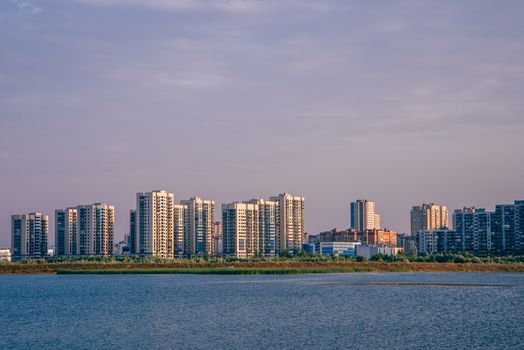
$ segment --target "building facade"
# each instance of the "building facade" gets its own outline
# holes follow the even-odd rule
[[[78,239],[79,241],[78,232],[78,212],[77,208],[69,208],[65,209],[59,209],[55,210],[55,256],[72,256],[77,254],[78,250]]]
[[[363,199],[350,203],[350,228],[354,228],[359,232],[372,229],[380,229],[381,225],[380,215],[376,211],[375,203],[368,200]]]
[[[301,250],[304,239],[305,230],[304,225],[304,205],[305,201],[304,197],[291,195],[292,194],[284,193],[274,197],[270,197],[270,201],[278,202],[279,214],[279,228],[276,233],[276,255],[281,254],[287,251],[294,252],[298,252]]]
[[[174,258],[174,194],[161,190],[136,194],[136,239],[135,254],[142,256],[149,256],[163,258]]]
[[[477,256],[488,256],[493,252],[492,243],[494,239],[494,234],[491,225],[491,221],[494,213],[486,212],[486,210],[473,207],[466,207],[462,209],[458,209],[453,212],[453,229],[460,235],[461,245],[461,251],[470,253]]]
[[[133,254],[131,255],[138,254],[136,250],[138,246],[137,232],[136,223],[136,210],[130,210],[130,214],[129,219],[130,217],[129,228],[129,239],[128,246],[129,244],[130,254]]]
[[[222,222],[223,244],[223,254],[226,256],[233,256],[239,258],[249,258],[259,255],[259,241],[258,204],[253,204],[236,202],[222,205]]]
[[[399,247],[393,247],[378,245],[374,245],[362,244],[356,246],[356,255],[361,256],[367,259],[370,259],[378,254],[387,255],[393,256],[403,252],[403,249]]]
[[[320,241],[314,244],[314,252],[312,253],[319,254],[325,256],[355,256],[358,248],[357,247],[362,243],[358,242],[350,242],[340,241],[322,242]]]
[[[258,234],[259,240],[258,244],[260,256],[271,257],[276,256],[277,252],[276,246],[277,244],[277,236],[280,229],[280,212],[279,201],[259,199],[254,199],[246,203],[256,205],[258,212]]]
[[[218,221],[216,222],[215,223],[215,231],[214,235],[215,239],[215,256],[220,257],[223,255],[223,239],[222,222]]]
[[[188,215],[188,219],[185,225],[184,240],[185,252],[185,256],[189,258],[196,256],[214,256],[214,239],[215,223],[214,216],[215,202],[210,200],[205,200],[198,197],[194,197],[190,199],[181,201],[181,205],[187,207]]]
[[[397,234],[395,231],[378,229],[371,229],[361,232],[357,232],[357,239],[368,245],[380,245],[384,246],[397,247],[398,244],[397,239]]]
[[[495,255],[524,255],[524,200],[518,200],[511,204],[507,204],[497,205],[493,214],[491,225],[493,232],[492,250]]]
[[[78,222],[77,226],[78,232],[76,242],[76,250],[75,255],[86,256],[111,256],[113,251],[114,227],[115,213],[114,206],[103,203],[96,203],[88,205],[83,205],[76,207]]]
[[[174,207],[174,257],[177,258],[186,258],[186,252],[190,249],[185,244],[186,231],[188,230],[189,216],[189,211],[187,205],[179,204],[175,204]]]
[[[448,210],[446,206],[444,206],[432,203],[426,203],[419,206],[413,206],[410,212],[411,232],[412,235],[416,235],[419,231],[424,230],[428,231],[433,230],[450,228],[449,227],[448,219],[449,220]]]
[[[113,252],[114,226],[115,214],[114,206],[104,203],[95,203],[88,205],[82,205],[75,207],[55,210],[55,248],[54,255],[59,257],[68,256],[111,256]]]
[[[36,259],[45,258],[47,254],[48,220],[48,216],[39,212],[27,214],[17,215],[11,215],[11,248],[12,260],[31,259]]]

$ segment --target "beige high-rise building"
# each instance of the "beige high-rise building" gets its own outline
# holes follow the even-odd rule
[[[227,256],[234,256],[240,258],[247,258],[255,256],[259,253],[259,249],[258,244],[259,240],[258,213],[258,205],[254,204],[236,202],[222,205],[222,222],[223,244],[223,254]]]
[[[174,204],[174,247],[175,245],[174,256],[176,258],[185,258],[185,233],[187,230],[189,219],[189,213],[187,205],[179,204]]]
[[[55,256],[110,256],[113,252],[114,226],[114,218],[115,212],[114,207],[105,203],[96,203],[88,205],[82,205],[75,207],[55,210]]]
[[[380,215],[376,212],[375,203],[371,201],[363,199],[362,199],[352,202],[350,206],[350,227],[355,229],[358,232],[363,232],[367,230],[380,229],[381,227],[381,222]]]
[[[194,197],[190,199],[181,201],[181,205],[186,206],[188,212],[184,235],[185,256],[189,258],[195,256],[214,255],[214,234],[215,226],[214,216],[215,202],[210,200],[205,200],[198,197]]]
[[[302,249],[305,231],[304,226],[304,197],[290,195],[292,194],[285,193],[272,197],[269,199],[272,201],[278,202],[279,212],[279,229],[276,236],[276,253],[279,254],[285,251],[298,252]]]
[[[279,201],[267,200],[258,198],[247,202],[249,204],[256,204],[258,208],[258,233],[259,241],[258,245],[259,249],[259,256],[274,257],[277,253],[276,249],[277,241],[277,236],[280,229],[280,218]]]
[[[150,256],[164,258],[174,258],[174,194],[161,190],[151,192],[137,193],[136,200],[136,232],[137,242],[136,253],[142,256]]]
[[[444,206],[432,203],[425,203],[420,206],[413,206],[410,212],[411,230],[411,235],[415,235],[422,230],[429,231],[449,228],[449,221],[448,210],[446,206]]]
[[[114,226],[115,214],[114,207],[105,203],[95,203],[90,205],[83,205],[76,207],[78,224],[77,228],[78,232],[76,238],[76,250],[74,254],[84,256],[108,256],[112,255],[113,249]]]
[[[48,220],[48,216],[39,212],[27,214],[17,215],[11,215],[11,242],[12,260],[14,261],[22,259],[35,259],[44,258],[47,254]]]

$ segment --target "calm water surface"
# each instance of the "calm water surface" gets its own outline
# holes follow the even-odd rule
[[[283,276],[147,275],[90,275],[81,276],[29,275],[0,276],[0,349],[246,349],[267,348],[290,349],[342,349],[347,348],[376,349],[524,349],[524,274],[434,274],[430,273],[338,274]],[[455,284],[478,284],[472,287]],[[402,285],[423,283],[427,285]]]

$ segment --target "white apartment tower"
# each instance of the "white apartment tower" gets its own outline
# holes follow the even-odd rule
[[[187,224],[189,221],[189,211],[187,205],[179,204],[175,204],[174,207],[174,257],[181,259],[185,257],[185,233],[187,229]]]
[[[278,202],[279,212],[279,229],[276,236],[276,253],[278,254],[287,251],[298,252],[301,250],[304,238],[305,231],[304,226],[304,197],[290,195],[292,194],[284,193],[270,198],[271,201]]]
[[[185,224],[184,240],[185,252],[185,256],[189,258],[195,256],[201,256],[205,255],[214,256],[214,237],[215,225],[214,216],[215,202],[210,200],[205,200],[198,197],[194,197],[190,199],[181,201],[181,205],[187,207],[187,220]]]
[[[444,206],[432,203],[424,203],[423,205],[412,207],[410,212],[411,230],[411,235],[416,235],[419,231],[424,230],[428,231],[448,228],[449,226],[448,220],[449,220],[448,210],[446,206]]]
[[[374,202],[364,199],[360,199],[350,204],[350,227],[355,229],[359,232],[363,232],[367,230],[376,229],[381,229],[381,224],[380,215],[376,211]]]
[[[82,205],[75,207],[55,210],[55,256],[108,256],[112,255],[113,249],[114,225],[114,207],[105,203],[96,203],[88,205]]]
[[[259,246],[258,205],[254,204],[236,202],[222,205],[222,222],[223,244],[223,254],[227,256],[234,256],[240,258],[247,258],[255,256],[259,253]]]
[[[135,253],[142,256],[150,256],[164,258],[174,258],[174,194],[161,190],[136,194],[136,244]]]
[[[105,203],[96,203],[89,205],[82,205],[75,208],[77,215],[77,222],[76,251],[73,251],[75,255],[88,256],[111,256],[113,251],[114,223],[114,207]],[[74,222],[71,224],[74,226]]]
[[[12,260],[29,259],[35,259],[44,258],[47,254],[48,219],[48,216],[39,212],[27,214],[17,215],[11,215],[11,238]]]
[[[252,204],[256,204],[258,212],[258,234],[259,240],[258,244],[259,250],[259,255],[269,257],[274,257],[276,254],[277,236],[280,229],[280,218],[279,201],[260,199],[257,198],[245,203]]]

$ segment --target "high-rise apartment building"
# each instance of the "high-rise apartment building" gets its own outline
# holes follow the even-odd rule
[[[524,255],[524,200],[518,200],[511,204],[496,205],[495,211],[492,218],[492,228],[494,237],[493,242],[493,250],[495,255]]]
[[[55,210],[55,256],[111,256],[113,251],[114,227],[114,207],[105,203],[95,203],[88,205],[81,205],[73,208],[59,209]]]
[[[186,257],[185,253],[187,248],[189,251],[189,247],[186,248],[185,243],[185,233],[188,229],[189,218],[189,214],[188,205],[179,204],[175,204],[174,207],[174,258],[182,258]]]
[[[137,235],[136,224],[136,210],[130,210],[129,235],[129,242],[128,242],[130,250],[130,254],[135,255],[133,254],[137,254],[136,250],[138,245]]]
[[[214,235],[215,241],[215,256],[219,257],[223,255],[223,239],[222,222],[218,221],[216,222],[215,223],[215,231]]]
[[[39,212],[27,214],[17,215],[11,215],[11,240],[12,260],[29,259],[35,259],[44,258],[47,254],[48,220],[48,216]]]
[[[223,254],[227,256],[232,256],[240,258],[247,258],[255,256],[259,253],[259,230],[258,219],[259,215],[258,210],[258,205],[254,204],[236,202],[222,205],[222,221],[223,243]]]
[[[301,250],[304,239],[305,232],[304,223],[304,197],[291,195],[292,194],[284,193],[274,197],[270,197],[270,201],[278,202],[279,214],[279,229],[276,233],[276,254],[280,254],[285,251],[298,252]]]
[[[411,234],[415,235],[421,230],[432,231],[430,230],[444,229],[449,227],[448,222],[448,210],[446,206],[439,205],[432,203],[425,203],[420,206],[416,206],[412,207],[410,214],[411,224]]]
[[[78,210],[75,208],[68,208],[66,209],[59,209],[55,210],[55,256],[72,256],[77,253],[78,233]]]
[[[88,205],[82,205],[77,207],[78,223],[77,248],[76,255],[87,256],[108,256],[112,255],[113,249],[114,227],[114,207],[105,203],[95,203]]]
[[[215,229],[214,212],[215,205],[214,201],[202,199],[198,197],[194,197],[188,200],[181,201],[181,205],[187,206],[188,216],[188,221],[186,222],[184,236],[185,253],[186,257],[201,256],[205,255],[214,256],[214,233]]]
[[[375,207],[375,203],[368,200],[363,199],[350,203],[350,227],[355,229],[359,232],[363,232],[367,230],[380,229],[381,225],[380,215],[376,211]]]
[[[174,194],[161,190],[156,191],[137,193],[136,198],[136,246],[135,250],[136,254],[143,256],[150,256],[164,258],[174,258]]]
[[[490,255],[492,249],[493,233],[491,225],[491,221],[493,214],[483,209],[472,207],[466,208],[458,209],[453,212],[453,228],[460,237],[462,252],[468,252],[478,256],[485,256]]]
[[[280,229],[280,212],[279,201],[259,199],[254,199],[246,203],[257,205],[258,215],[258,233],[259,241],[258,245],[259,249],[259,255],[269,257],[274,257],[276,254],[277,236]]]

